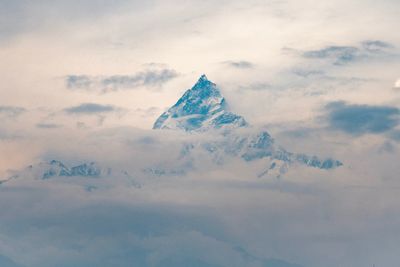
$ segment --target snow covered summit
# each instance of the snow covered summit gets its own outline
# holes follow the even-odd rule
[[[206,138],[203,142],[198,140],[193,143],[185,143],[182,149],[182,155],[181,162],[184,157],[189,161],[185,164],[193,169],[196,151],[204,151],[213,158],[214,163],[220,164],[228,158],[233,157],[240,158],[247,162],[264,160],[267,168],[259,174],[260,177],[273,172],[278,177],[287,171],[289,165],[298,164],[325,170],[337,168],[343,165],[340,161],[330,158],[321,159],[315,156],[290,152],[276,144],[273,138],[263,129],[254,128],[249,125],[242,116],[234,114],[230,111],[225,99],[221,94],[216,84],[208,80],[206,76],[202,75],[195,85],[190,89],[186,91],[182,97],[170,108],[160,116],[154,124],[153,129],[170,129],[183,130],[187,132],[205,132],[211,130],[224,129],[224,131],[213,132],[212,138]],[[169,173],[165,170],[157,170],[157,173]],[[185,173],[182,170],[178,171],[175,170],[170,173]]]
[[[185,92],[183,96],[177,101],[177,103],[161,115],[154,124],[153,129],[179,129],[187,131],[204,131],[210,129],[217,129],[225,127],[234,128],[247,126],[247,123],[244,118],[231,112],[227,104],[225,99],[221,94],[219,89],[213,82],[209,81],[205,75],[202,75],[194,86]]]

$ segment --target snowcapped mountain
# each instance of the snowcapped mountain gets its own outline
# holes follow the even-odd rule
[[[233,128],[246,126],[248,125],[244,118],[231,112],[224,98],[215,84],[208,80],[206,76],[202,75],[197,82],[191,89],[187,90],[183,96],[178,101],[178,102],[160,116],[154,124],[153,129],[181,129],[187,131],[205,131],[211,129],[216,129],[228,127]]]
[[[221,94],[217,86],[202,75],[195,85],[184,93],[177,103],[159,117],[155,123],[153,129],[172,129],[201,134],[207,132],[212,133],[213,139],[207,138],[205,142],[199,141],[192,143],[185,143],[183,146],[180,160],[188,160],[184,165],[191,167],[194,165],[189,160],[195,160],[194,154],[200,150],[205,151],[213,158],[214,163],[221,164],[229,157],[238,157],[248,162],[257,160],[266,159],[266,168],[258,173],[259,177],[273,173],[273,176],[278,177],[286,172],[291,164],[298,164],[321,169],[332,169],[344,165],[339,161],[331,158],[321,159],[315,156],[292,153],[287,151],[283,148],[276,145],[274,140],[267,131],[255,129],[250,126],[242,116],[234,114],[230,111],[225,99]],[[169,173],[184,173],[183,170],[168,171],[164,169],[151,170],[154,173],[162,174]]]
[[[2,182],[6,182],[18,179],[46,180],[50,180],[58,182],[72,182],[83,185],[86,189],[90,191],[94,189],[111,185],[116,180],[123,181],[128,185],[135,187],[140,187],[140,184],[136,182],[134,178],[127,172],[122,170],[115,170],[109,167],[103,167],[94,162],[84,163],[70,167],[58,160],[51,160],[28,166],[27,168],[19,171],[15,171],[10,178]]]
[[[183,132],[184,139],[177,141],[177,157],[169,155],[158,162],[149,163],[149,166],[137,166],[139,172],[153,176],[180,176],[194,170],[207,170],[208,167],[217,168],[236,159],[250,167],[253,174],[253,165],[247,163],[256,163],[259,169],[255,169],[255,176],[261,177],[266,176],[279,177],[288,171],[294,164],[326,170],[335,168],[343,165],[340,161],[330,158],[321,159],[317,157],[299,153],[292,153],[277,145],[269,133],[264,129],[258,129],[249,125],[243,117],[232,112],[217,86],[203,74],[193,87],[185,92],[175,105],[162,114],[154,124],[153,129],[167,129]],[[70,167],[58,160],[52,160],[29,166],[24,170],[16,172],[8,181],[18,178],[30,178],[34,180],[46,180],[79,184],[89,189],[111,186],[115,183],[137,187],[141,186],[125,171],[102,166],[94,162],[88,162]],[[156,148],[162,150],[165,144],[161,141]],[[170,131],[158,132],[164,135],[168,135]]]

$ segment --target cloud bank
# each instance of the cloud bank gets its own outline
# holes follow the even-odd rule
[[[151,70],[137,73],[133,75],[123,75],[101,76],[75,75],[68,75],[66,78],[66,85],[68,89],[75,90],[82,90],[104,92],[133,89],[147,87],[156,87],[161,85],[178,76],[177,72],[173,70],[169,69],[165,69],[161,70]]]

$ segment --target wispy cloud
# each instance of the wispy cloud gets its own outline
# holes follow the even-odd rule
[[[66,78],[66,84],[67,88],[72,89],[89,89],[92,85],[92,81],[90,76],[84,75],[68,75]]]
[[[101,92],[106,92],[122,90],[127,90],[146,87],[158,87],[174,78],[178,76],[178,74],[175,70],[171,69],[158,69],[156,70],[148,70],[136,73],[132,75],[121,75],[101,76],[79,75],[68,75],[65,79],[67,88],[73,90],[83,90]]]
[[[255,67],[255,66],[252,62],[241,60],[243,61],[227,61],[221,62],[224,64],[234,68],[243,69],[250,69]]]
[[[381,55],[387,55],[390,51],[388,50],[394,47],[392,44],[379,40],[365,40],[360,43],[360,45],[346,46],[336,45],[328,46],[315,50],[303,51],[302,55],[304,58],[315,59],[323,59],[331,61],[333,65],[338,65],[336,66],[345,65],[357,61],[371,57],[375,57]]]
[[[120,110],[116,107],[111,105],[105,105],[93,103],[84,103],[79,105],[67,108],[64,109],[65,112],[69,114],[92,114],[107,113],[116,111]]]
[[[0,115],[4,117],[14,118],[20,115],[25,112],[26,112],[26,109],[21,107],[11,106],[0,106]]]
[[[5,140],[16,139],[20,137],[21,136],[19,136],[15,133],[11,133],[6,129],[4,129],[0,128],[0,140]]]
[[[395,145],[391,142],[389,141],[384,142],[380,147],[379,146],[378,152],[385,153],[395,153],[397,149]]]
[[[366,40],[361,43],[363,48],[368,51],[373,52],[381,52],[394,47],[393,45],[383,41],[379,40]]]
[[[333,64],[336,65],[342,65],[350,62],[353,61],[362,56],[359,49],[355,47],[351,46],[330,46],[317,50],[313,50],[307,51],[303,53],[303,57],[308,58],[327,59],[329,59],[333,60]]]
[[[239,85],[238,90],[243,92],[244,91],[252,90],[253,91],[259,91],[268,90],[274,87],[274,86],[267,82],[255,82],[257,83],[252,83],[245,85],[240,86]]]
[[[395,128],[400,123],[400,111],[398,108],[389,106],[382,106],[360,105],[349,104],[345,102],[340,101],[329,103],[326,107],[328,121],[331,128],[343,131],[350,134],[359,135],[370,133],[374,133],[375,134],[387,132]]]
[[[305,78],[316,76],[326,75],[325,74],[325,72],[320,70],[309,69],[301,68],[294,68],[292,71],[292,73],[298,76]]]
[[[37,128],[44,129],[52,129],[61,128],[62,126],[63,125],[52,123],[37,123],[36,126]]]

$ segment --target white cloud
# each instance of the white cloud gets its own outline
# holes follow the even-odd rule
[[[394,88],[400,88],[400,79],[398,79],[395,83]]]

